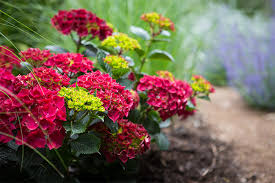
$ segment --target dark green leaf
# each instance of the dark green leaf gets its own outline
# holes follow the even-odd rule
[[[1,145],[0,148],[0,167],[2,167],[2,165],[9,165],[7,164],[11,161],[15,161],[14,162],[18,160],[18,157],[16,156],[16,152],[15,150],[8,147],[4,145]]]
[[[144,55],[145,53],[145,51],[141,49],[135,49],[135,51],[140,57]]]
[[[141,123],[140,119],[141,115],[139,110],[135,109],[130,111],[128,116],[128,120],[135,123]]]
[[[36,182],[43,183],[62,183],[64,182],[63,178],[62,178],[47,164],[39,164],[41,165],[33,166],[31,167],[26,169],[26,170],[30,176],[36,180]]]
[[[152,111],[149,111],[148,115],[149,119],[155,121],[155,122],[159,123],[161,120],[160,116],[158,112],[154,110],[150,110]]]
[[[92,154],[98,152],[99,152],[100,144],[100,139],[93,134],[87,134],[87,133],[79,136],[79,138],[71,142],[71,149],[73,153],[74,151],[77,155],[84,154]]]
[[[86,49],[83,53],[86,57],[87,56],[96,57],[98,50],[97,46],[94,44],[90,42],[82,42],[83,46],[84,45]]]
[[[90,118],[89,114],[88,116],[87,114],[83,119],[79,121],[80,118],[82,117],[83,113],[79,113],[81,114],[79,116],[78,114],[75,122],[72,122],[71,127],[72,127],[71,132],[72,130],[72,135],[77,134],[84,133],[86,131]]]
[[[106,63],[105,64],[104,60],[107,55],[104,51],[100,50],[97,52],[97,60],[102,69],[106,72],[109,73],[111,72],[111,70],[110,66]]]
[[[168,139],[165,134],[161,133],[154,135],[154,140],[155,138],[156,143],[158,146],[160,150],[168,150],[170,143]]]
[[[85,50],[81,53],[86,57],[96,57],[96,53],[92,51],[91,51],[88,49]]]
[[[203,95],[205,96],[198,96],[198,98],[209,101],[211,101],[209,96],[207,95]]]
[[[49,45],[44,48],[47,49],[55,53],[65,53],[70,52],[64,48],[61,47],[56,45]]]
[[[137,36],[143,39],[144,40],[150,40],[151,36],[150,35],[147,31],[140,27],[132,26],[131,25],[130,30],[131,32]]]
[[[28,168],[34,166],[40,165],[44,160],[35,152],[31,149],[25,146],[24,145],[24,150],[23,152],[23,148],[21,145],[16,152],[17,158],[19,160],[19,164],[23,163],[23,167],[26,168]],[[22,153],[24,153],[23,162],[22,159]],[[39,151],[43,154],[41,148]]]
[[[148,58],[154,60],[152,59],[162,60],[166,60],[174,62],[174,60],[173,56],[169,53],[165,51],[156,49],[154,50],[153,50],[149,53]]]
[[[153,134],[160,133],[160,129],[159,124],[158,122],[150,119],[144,119],[146,120],[142,121],[142,123],[144,127],[149,133],[149,134]]]
[[[117,79],[117,81],[120,85],[125,86],[126,91],[127,90],[132,89],[133,85],[133,82],[131,81],[127,78],[119,78],[121,79]]]
[[[105,116],[104,121],[105,124],[111,131],[113,133],[117,132],[118,128],[118,123],[117,122],[113,122],[108,116]]]

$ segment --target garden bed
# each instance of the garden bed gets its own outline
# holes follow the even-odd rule
[[[195,128],[192,124],[185,123],[185,125],[181,126],[174,130],[167,132],[171,143],[170,147],[168,151],[160,151],[154,148],[143,157],[142,160],[141,170],[139,180],[141,182],[156,182],[175,183],[179,182],[194,183],[200,182],[201,183],[223,183],[232,182],[236,183],[240,181],[241,174],[242,172],[238,166],[233,163],[233,158],[234,156],[231,147],[223,143],[211,138],[206,127]]]

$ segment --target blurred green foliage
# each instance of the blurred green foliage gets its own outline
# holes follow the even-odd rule
[[[0,31],[3,35],[0,38],[0,43],[13,47],[12,43],[16,45],[20,49],[25,49],[29,47],[35,46],[37,44],[42,40],[31,31],[28,29],[32,29],[34,31],[42,33],[47,30],[50,25],[49,15],[53,13],[58,6],[64,1],[62,0],[4,0],[0,0],[0,10],[3,12],[0,12]],[[14,19],[18,20],[20,22],[16,22]],[[10,15],[11,17],[7,16],[6,14]],[[6,40],[9,39],[10,41]]]
[[[266,14],[270,14],[271,12],[271,1],[273,0],[214,0],[214,2],[223,3],[225,3],[229,5],[233,8],[238,9],[249,15],[253,15],[258,12],[263,12]]]
[[[205,35],[214,30],[214,24],[210,25],[201,19],[210,11],[214,11],[210,7],[213,1],[219,4],[225,2],[234,7],[239,8],[246,12],[257,10],[263,10],[269,12],[266,7],[268,3],[264,0],[258,5],[259,0],[251,0],[247,1],[241,0],[213,0],[209,1],[201,0],[171,0],[169,1],[157,0],[68,0],[0,0],[0,9],[11,16],[38,33],[43,35],[44,39],[13,20],[5,15],[1,13],[1,17],[0,21],[1,25],[1,32],[17,46],[20,50],[24,50],[28,47],[36,47],[43,48],[47,45],[59,45],[71,51],[75,51],[75,45],[71,42],[70,37],[61,35],[50,25],[50,18],[60,9],[84,8],[95,13],[102,18],[113,24],[118,31],[127,33],[134,38],[134,35],[130,33],[129,29],[131,25],[146,27],[146,24],[140,20],[141,13],[156,11],[171,19],[175,24],[176,30],[171,36],[172,43],[158,43],[161,49],[168,51],[174,56],[176,63],[172,63],[164,61],[153,61],[145,65],[145,71],[153,74],[158,70],[170,70],[176,77],[181,78],[188,79],[194,71],[198,62],[199,58],[210,45],[212,40],[208,39]],[[10,42],[1,35],[0,43],[11,46]],[[211,21],[221,17],[221,15],[215,15],[215,9],[213,15],[208,17]],[[138,40],[142,43],[142,40]]]

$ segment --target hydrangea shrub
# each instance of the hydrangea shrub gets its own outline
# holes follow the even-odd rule
[[[137,40],[123,33],[113,32],[111,25],[91,12],[83,9],[77,9],[68,11],[63,10],[58,12],[51,20],[53,27],[62,34],[72,36],[72,43],[77,45],[75,52],[64,52],[65,49],[59,49],[55,46],[50,46],[51,50],[41,50],[37,48],[30,48],[25,51],[21,51],[18,56],[9,48],[1,45],[0,63],[6,64],[0,68],[0,111],[0,144],[12,144],[22,151],[24,146],[28,146],[41,156],[44,161],[64,179],[77,179],[77,173],[71,170],[75,167],[80,171],[92,166],[99,169],[107,163],[121,162],[123,166],[127,166],[127,162],[140,156],[147,151],[152,143],[156,143],[161,150],[168,149],[169,141],[161,131],[163,121],[168,121],[175,115],[185,118],[196,113],[196,97],[209,99],[209,94],[215,91],[210,83],[200,76],[193,76],[191,83],[176,79],[169,71],[159,71],[154,77],[142,72],[143,65],[158,58],[170,61],[174,60],[171,54],[163,50],[151,48],[163,31],[175,31],[174,24],[170,19],[154,12],[142,15],[140,19],[149,25],[149,31],[136,26],[133,32],[135,35],[144,38],[147,47],[143,48]],[[15,76],[11,73],[13,67],[17,67],[21,65],[27,65],[28,73]],[[94,160],[97,156],[103,164],[98,163],[92,165],[82,159]],[[138,55],[137,61],[126,55],[130,52]],[[45,172],[45,166],[36,165],[38,169],[42,167]],[[74,39],[76,34],[78,39]]]

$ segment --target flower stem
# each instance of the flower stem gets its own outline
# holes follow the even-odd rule
[[[80,53],[79,52],[81,45],[82,38],[80,36],[77,43],[76,52],[76,53]]]
[[[60,161],[66,172],[67,172],[68,169],[63,159],[57,149],[54,149],[54,150],[56,153]]]

